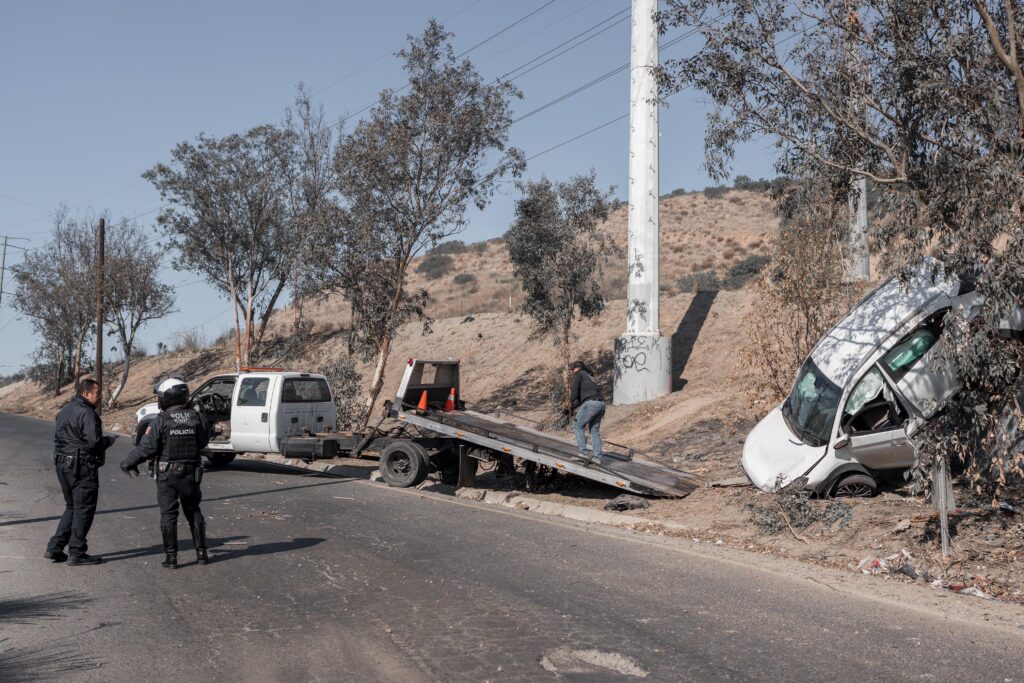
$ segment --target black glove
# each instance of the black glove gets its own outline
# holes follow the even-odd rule
[[[104,439],[104,444],[103,448],[106,449],[110,448],[119,437],[119,435],[106,435],[102,438]]]
[[[131,476],[139,476],[140,474],[139,470],[137,465],[130,464],[129,460],[130,459],[126,458],[120,462],[120,467],[123,471]]]

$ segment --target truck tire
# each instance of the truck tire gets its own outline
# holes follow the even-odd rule
[[[224,467],[230,464],[235,459],[236,453],[211,452],[206,454],[206,457],[209,463],[213,467]]]
[[[386,446],[380,457],[379,469],[384,480],[389,486],[405,488],[415,486],[424,481],[428,473],[428,456],[424,448],[413,441],[396,441]]]

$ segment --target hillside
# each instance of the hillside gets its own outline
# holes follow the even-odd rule
[[[611,441],[625,442],[667,459],[720,451],[724,459],[712,458],[708,466],[729,468],[735,460],[737,437],[732,425],[750,421],[742,397],[744,381],[735,354],[744,339],[742,320],[752,302],[748,289],[694,294],[677,292],[677,279],[696,270],[713,269],[721,276],[749,254],[765,254],[776,224],[767,195],[745,191],[732,191],[714,200],[697,193],[662,199],[662,333],[673,338],[674,377],[678,392],[641,406],[609,407],[605,431]],[[432,296],[433,334],[422,336],[419,324],[406,326],[396,343],[385,381],[384,398],[396,387],[405,358],[414,356],[457,357],[463,361],[464,399],[485,409],[503,408],[538,419],[548,416],[547,398],[556,357],[549,339],[531,339],[531,321],[516,312],[520,297],[501,240],[492,240],[451,255],[453,268],[443,277],[432,280],[414,271],[409,286],[427,288]],[[169,373],[179,373],[195,385],[209,376],[230,370],[233,362],[229,348],[217,347],[198,352],[172,352],[136,361],[120,407],[105,416],[111,428],[128,429],[135,409],[151,399],[152,382]],[[625,322],[624,267],[613,267],[608,274],[612,300],[601,318],[579,325],[579,352],[611,385],[611,349]],[[313,322],[313,336],[304,353],[303,369],[315,371],[321,359],[342,352],[348,315],[344,300],[334,298],[305,308],[304,315]],[[0,410],[50,417],[70,395],[68,387],[57,397],[40,395],[39,390],[20,383],[0,389]],[[606,227],[625,246],[627,212],[621,207],[610,218]],[[286,308],[272,318],[270,335],[287,335],[294,313]],[[474,273],[477,282],[461,286],[452,280],[460,273]],[[360,368],[367,381],[371,367]]]

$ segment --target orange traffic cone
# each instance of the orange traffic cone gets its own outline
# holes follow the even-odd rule
[[[450,392],[445,404],[444,409],[445,412],[453,412],[456,408],[455,404],[456,398],[455,390],[453,386],[450,391]]]
[[[418,410],[427,410],[428,405],[427,401],[428,393],[426,389],[422,393],[421,398],[418,404]]]

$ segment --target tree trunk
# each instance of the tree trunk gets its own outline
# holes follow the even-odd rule
[[[228,271],[228,281],[233,312],[236,344],[235,355],[235,359],[236,371],[240,371],[242,366],[241,349],[241,336],[239,324],[238,301],[234,278],[232,261],[229,256],[227,265]]]
[[[244,362],[246,366],[252,366],[253,334],[253,309],[254,305],[252,279],[251,275],[247,282],[247,299],[245,303],[245,335]]]
[[[571,410],[572,407],[571,402],[572,373],[569,369],[569,365],[572,361],[570,339],[571,341],[571,321],[564,325],[561,336],[561,341],[563,364],[562,372],[563,380],[563,401],[566,407]]]
[[[83,331],[79,336],[77,340],[73,359],[72,380],[72,384],[76,386],[81,374],[81,360],[82,350],[84,343],[84,339],[86,335],[86,331]],[[58,384],[60,384],[60,378],[58,378]],[[100,343],[98,339],[97,343]]]
[[[131,363],[131,346],[124,346],[124,361],[121,376],[118,385],[110,396],[107,402],[107,408],[113,408],[116,404],[117,399],[127,384]]]
[[[253,348],[258,349],[262,343],[265,332],[277,301],[285,288],[284,279],[280,280],[274,293],[268,303],[266,309],[261,316],[260,323],[253,342]],[[301,318],[301,311],[299,315]]]
[[[383,386],[384,374],[391,346],[392,338],[389,336],[381,342],[377,363],[366,404],[366,409],[362,418],[362,429],[367,426],[376,401]],[[403,259],[402,265],[396,278],[396,290],[388,314],[392,320],[399,306],[404,285],[404,276],[408,266],[409,256],[408,251]]]
[[[385,370],[390,351],[391,341],[390,337],[384,340],[379,352],[374,374],[362,419],[361,428],[365,428],[368,423],[378,396],[383,387],[384,375]]]
[[[108,398],[107,403],[107,408],[113,408],[116,404],[117,399],[126,386],[131,366],[134,338],[138,328],[131,331],[131,335],[129,338],[127,329],[123,327],[119,324],[120,329],[118,330],[124,361],[120,378],[118,385]]]
[[[57,354],[55,366],[55,374],[54,383],[55,387],[54,392],[54,396],[59,396],[62,385],[64,358],[64,354],[62,350]]]

